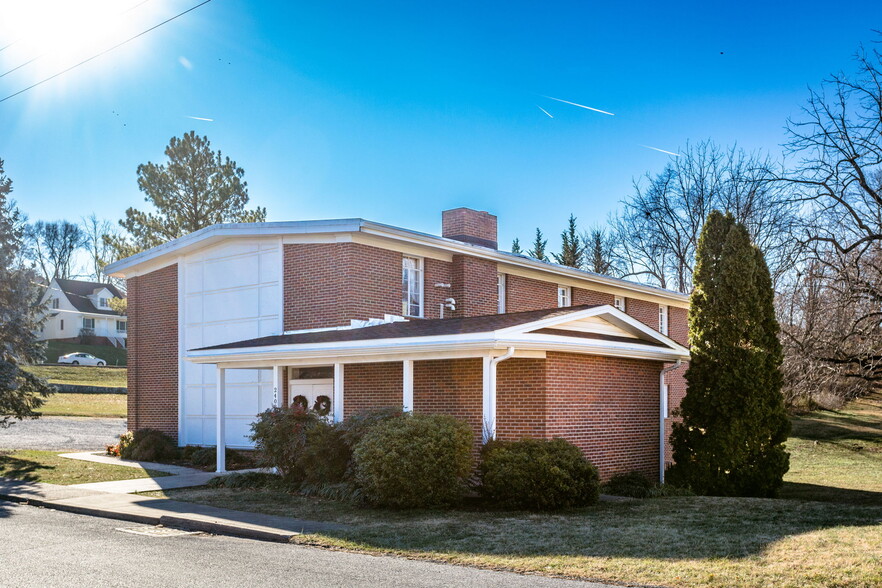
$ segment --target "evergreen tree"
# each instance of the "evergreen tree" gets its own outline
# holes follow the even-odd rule
[[[173,137],[165,150],[168,160],[167,164],[158,165],[150,162],[138,166],[138,187],[146,196],[145,200],[155,206],[156,212],[143,212],[130,207],[126,212],[126,218],[118,222],[127,234],[121,235],[105,235],[104,240],[113,248],[115,258],[119,259],[217,223],[230,222],[261,222],[266,220],[266,208],[245,209],[249,200],[247,184],[243,179],[244,170],[228,157],[223,157],[221,151],[213,152],[208,137],[199,137],[192,131],[181,138]]]
[[[45,381],[22,369],[22,365],[39,362],[43,359],[43,345],[35,339],[41,323],[39,306],[40,294],[35,285],[36,277],[32,270],[20,264],[20,251],[22,247],[23,227],[22,218],[9,196],[12,190],[12,182],[4,173],[2,160],[0,160],[0,427],[9,426],[11,418],[20,419],[39,416],[34,411],[41,406],[51,391]]]
[[[582,267],[585,247],[581,238],[578,233],[576,223],[576,218],[572,213],[568,221],[568,225],[561,235],[562,242],[560,254],[553,254],[558,264],[579,269]]]
[[[522,254],[522,249],[520,245],[519,240],[518,238],[515,238],[512,243],[511,249],[511,253],[516,254]]]
[[[782,353],[773,305],[772,281],[762,254],[751,242],[746,228],[730,215],[714,211],[708,216],[698,244],[689,322],[691,361],[686,373],[688,388],[679,410],[682,422],[673,425],[672,443],[675,462],[668,478],[673,483],[687,485],[700,494],[743,496],[775,496],[782,483],[782,478],[789,466],[789,456],[783,445],[791,429],[780,390]]]
[[[588,270],[601,275],[614,275],[613,247],[607,234],[602,228],[594,228],[584,237],[586,263]]]
[[[528,250],[527,255],[541,261],[549,261],[549,260],[546,254],[547,239],[543,239],[543,235],[540,229],[537,228],[532,250]]]

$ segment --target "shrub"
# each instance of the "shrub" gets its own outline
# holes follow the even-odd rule
[[[234,473],[215,477],[210,480],[207,485],[214,488],[249,489],[277,488],[282,485],[282,481],[279,475],[260,472],[246,472],[242,473]]]
[[[162,431],[146,428],[132,432],[128,432],[120,437],[120,456],[124,459],[139,461],[149,461],[153,462],[173,460],[177,458],[179,453],[176,444]]]
[[[296,464],[302,475],[302,483],[312,486],[333,485],[343,482],[346,477],[352,454],[352,450],[344,440],[341,428],[322,421],[318,421],[306,430],[306,443],[297,460]]]
[[[368,431],[377,425],[391,419],[401,417],[406,414],[400,407],[387,407],[357,413],[351,416],[342,422],[336,425],[339,429],[343,439],[350,449],[354,449]]]
[[[502,508],[544,511],[595,504],[599,496],[599,478],[596,468],[585,458],[577,447],[562,439],[545,440],[537,439],[524,439],[517,441],[493,441],[483,446],[480,470],[482,495],[493,504]]]
[[[120,443],[110,444],[106,445],[106,455],[111,456],[120,456]]]
[[[298,464],[298,460],[306,447],[307,439],[307,430],[321,421],[315,413],[305,411],[299,406],[292,407],[272,408],[263,412],[251,426],[252,432],[249,438],[255,442],[258,466],[275,468],[289,486],[296,487],[303,482],[303,473]]]
[[[616,474],[607,482],[602,487],[604,493],[617,496],[621,496],[637,498],[646,498],[650,496],[652,491],[656,484],[646,476],[640,472],[636,471],[631,472]]]
[[[466,487],[466,480],[472,469],[471,451],[473,440],[473,432],[467,423],[446,415],[421,415],[409,414],[403,417],[386,419],[369,428],[354,450],[355,478],[365,500],[376,505],[407,508],[440,506],[455,503],[461,499]]]

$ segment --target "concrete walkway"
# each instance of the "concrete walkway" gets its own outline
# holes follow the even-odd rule
[[[97,463],[155,470],[175,475],[186,475],[191,474],[206,473],[204,470],[154,462],[127,460],[122,460],[121,458],[93,452],[78,452],[61,454],[60,457]]]
[[[86,452],[61,454],[60,457],[103,464],[159,471],[173,475],[168,476],[90,483],[73,485],[72,487],[112,493],[127,494],[160,490],[192,487],[205,485],[209,480],[221,474],[180,466],[151,462],[123,460],[118,457],[104,455],[93,453]]]
[[[23,503],[76,513],[135,522],[143,524],[160,525],[215,534],[236,536],[269,541],[288,542],[298,534],[338,530],[344,528],[342,525],[238,511],[167,499],[99,491],[83,487],[92,485],[64,486],[0,478],[0,499]]]

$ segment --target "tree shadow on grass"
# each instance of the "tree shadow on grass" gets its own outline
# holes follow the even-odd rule
[[[877,506],[882,507],[882,492],[867,491],[804,483],[785,482],[780,493],[780,498],[791,500],[805,500],[841,503],[862,506]]]
[[[45,465],[35,461],[14,457],[8,453],[0,452],[0,476],[24,481],[39,482],[38,470],[50,470],[54,467]]]

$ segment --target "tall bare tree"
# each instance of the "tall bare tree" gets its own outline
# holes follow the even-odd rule
[[[104,235],[112,235],[115,231],[113,224],[109,220],[99,219],[94,213],[82,219],[82,230],[84,237],[84,246],[88,254],[91,277],[96,281],[110,283],[110,278],[104,275],[103,269],[112,259],[113,250],[108,240],[104,239]]]
[[[28,228],[26,235],[32,259],[40,270],[47,283],[53,278],[67,279],[72,277],[75,255],[84,245],[84,234],[79,226],[66,220],[52,222],[38,221]]]
[[[786,354],[785,367],[794,377],[788,384],[792,396],[811,396],[820,389],[839,396],[854,396],[874,389],[882,378],[882,56],[879,51],[860,48],[855,58],[855,72],[834,74],[812,91],[800,118],[788,121],[789,153],[799,159],[794,172],[785,179],[796,190],[807,213],[806,226],[795,234],[804,251],[799,277],[789,287],[786,320],[782,321]]]
[[[686,293],[691,291],[697,241],[704,221],[713,209],[732,213],[736,221],[745,225],[754,243],[765,253],[774,280],[786,269],[794,249],[789,234],[797,219],[796,207],[790,199],[785,185],[774,181],[776,167],[768,157],[743,151],[737,148],[723,149],[708,140],[695,145],[688,145],[679,157],[673,157],[660,174],[647,176],[635,183],[634,194],[623,202],[623,209],[612,222],[616,243],[615,255],[625,277],[633,277],[663,287]]]

